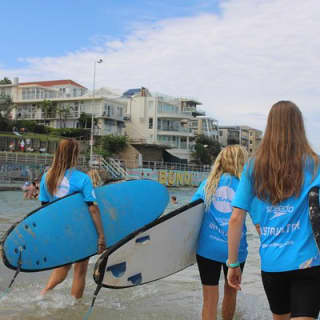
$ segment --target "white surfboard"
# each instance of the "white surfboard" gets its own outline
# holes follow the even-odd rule
[[[96,263],[94,271],[94,278],[97,284],[109,288],[126,288],[151,282],[166,277],[182,270],[195,263],[196,246],[204,212],[204,205],[202,200],[198,200],[173,211],[128,236],[117,244],[104,252],[100,257]]]

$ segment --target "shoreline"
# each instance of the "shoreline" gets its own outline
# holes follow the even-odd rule
[[[21,186],[13,185],[14,186],[5,185],[1,186],[0,184],[0,192],[3,191],[22,191]]]

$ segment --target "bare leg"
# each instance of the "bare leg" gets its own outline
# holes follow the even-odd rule
[[[222,305],[222,316],[223,320],[232,320],[235,312],[236,304],[237,290],[233,288],[228,285],[227,280],[224,285],[224,295]]]
[[[71,294],[74,298],[78,299],[82,297],[84,291],[87,271],[89,259],[85,260],[74,264],[74,270],[72,286],[71,290]]]
[[[217,284],[217,286],[213,286],[203,285],[203,301],[202,316],[202,320],[216,320],[217,318],[217,309],[219,294],[219,289]]]
[[[54,269],[50,276],[47,284],[46,287],[42,290],[40,294],[43,295],[47,293],[47,291],[51,290],[60,283],[64,281],[67,276],[69,269],[70,271],[71,265],[66,265],[68,266],[65,266]]]

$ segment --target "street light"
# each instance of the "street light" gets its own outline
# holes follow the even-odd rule
[[[100,59],[94,61],[93,70],[94,68],[93,77],[93,85],[92,96],[92,100],[91,109],[92,107],[91,114],[92,114],[91,121],[91,128],[90,147],[90,159],[89,166],[92,167],[93,161],[93,144],[94,128],[93,124],[94,120],[94,115],[93,111],[95,92],[95,86],[96,68],[96,64],[99,63],[99,64],[103,62],[103,61],[100,57]]]

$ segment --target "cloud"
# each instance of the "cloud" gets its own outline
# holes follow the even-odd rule
[[[318,102],[320,95],[319,82],[320,66],[319,61],[320,43],[318,39],[320,2],[316,0],[240,0],[225,0],[220,3],[220,14],[203,14],[185,18],[169,19],[152,23],[138,24],[125,38],[108,40],[93,48],[86,48],[58,57],[36,57],[22,58],[27,67],[14,70],[6,70],[0,65],[0,71],[11,77],[18,76],[24,81],[70,78],[92,88],[93,60],[102,57],[105,63],[97,65],[96,80],[96,87],[106,86],[126,89],[145,85],[152,91],[157,91],[176,96],[192,96],[203,102],[202,108],[210,115],[218,119],[221,124],[247,124],[260,129],[264,128],[267,114],[272,104],[281,99],[288,99],[296,102],[305,115],[308,133],[316,149],[320,151],[320,134],[318,134],[319,113]],[[204,8],[207,2],[201,1]]]

